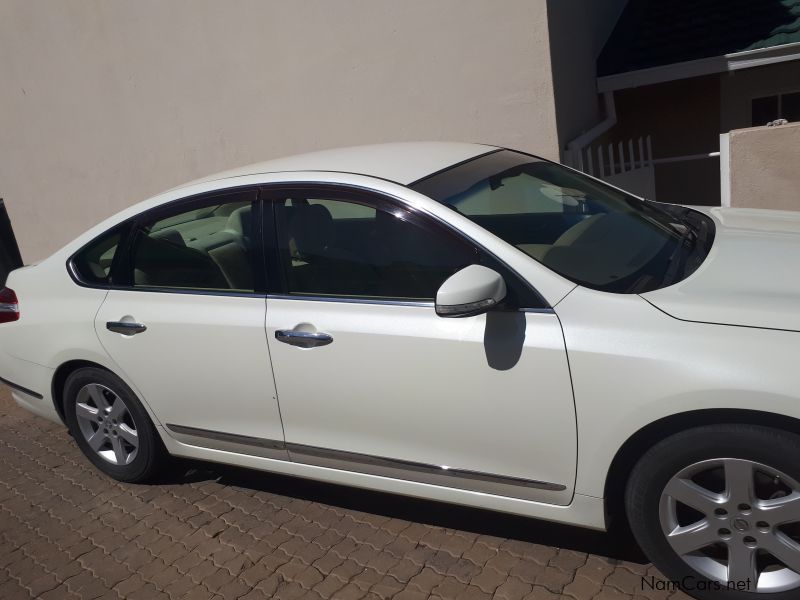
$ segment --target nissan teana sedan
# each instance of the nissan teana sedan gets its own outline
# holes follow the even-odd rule
[[[0,375],[22,407],[67,426],[81,450],[98,470],[129,483],[152,478],[170,454],[489,509],[603,530],[613,518],[627,520],[640,546],[669,579],[681,582],[696,598],[794,600],[800,593],[800,213],[673,206],[646,201],[552,162],[511,150],[474,144],[412,143],[348,148],[277,160],[211,176],[137,204],[100,224],[44,261],[12,272],[0,296]]]

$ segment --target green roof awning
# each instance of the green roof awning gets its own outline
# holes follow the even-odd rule
[[[605,76],[700,59],[800,42],[800,0],[630,0],[598,60],[598,77]]]

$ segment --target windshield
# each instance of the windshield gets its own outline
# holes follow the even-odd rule
[[[557,164],[509,150],[500,150],[461,164],[416,182],[411,187],[462,214],[554,271],[580,285],[604,291],[620,293],[642,293],[670,285],[687,277],[703,262],[713,241],[714,228],[712,219],[700,213],[689,209],[642,200]]]

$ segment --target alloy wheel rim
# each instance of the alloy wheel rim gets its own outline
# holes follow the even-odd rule
[[[122,466],[132,463],[138,453],[139,441],[136,425],[126,404],[117,394],[107,387],[100,384],[93,383],[84,386],[78,391],[75,404],[77,421],[81,433],[92,451],[111,464]]]
[[[729,582],[751,582],[744,591],[770,593],[800,588],[800,484],[779,470],[757,462],[742,459],[722,458],[698,462],[683,469],[669,480],[662,493],[659,508],[659,517],[662,530],[671,548],[687,565],[707,578],[727,586]]]

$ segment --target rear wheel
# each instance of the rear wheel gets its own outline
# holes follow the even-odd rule
[[[66,380],[64,391],[65,413],[67,424],[80,449],[99,470],[120,481],[139,482],[153,478],[167,457],[165,449],[149,417],[134,393],[121,379],[109,372],[98,368],[82,368],[71,374]]]
[[[626,508],[632,531],[643,550],[666,577],[694,597],[708,600],[797,599],[800,594],[800,438],[792,434],[763,427],[730,424],[697,428],[667,438],[648,451],[634,467],[626,489]]]

